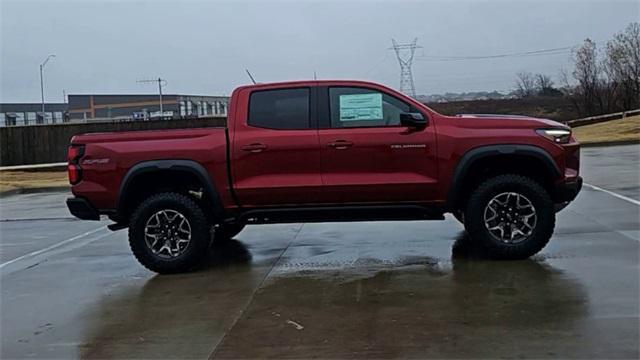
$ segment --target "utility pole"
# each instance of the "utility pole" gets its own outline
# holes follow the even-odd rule
[[[141,83],[153,83],[158,82],[159,98],[160,116],[162,117],[164,116],[163,105],[163,100],[162,87],[167,85],[168,83],[165,79],[159,78],[155,79],[139,80],[136,82]]]
[[[56,56],[53,54],[51,54],[41,63],[39,67],[40,71],[41,96],[41,108],[43,124],[46,120],[45,115],[45,105],[44,90],[44,86],[43,73],[44,67],[49,60]]]
[[[416,97],[415,87],[412,72],[412,62],[416,48],[421,48],[421,46],[417,46],[417,37],[410,44],[398,44],[393,38],[392,41],[393,46],[390,49],[394,50],[399,63],[401,72],[400,75],[400,91],[405,94],[413,98]]]

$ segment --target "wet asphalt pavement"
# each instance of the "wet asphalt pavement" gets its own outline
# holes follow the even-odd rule
[[[189,275],[158,276],[141,268],[130,253],[124,230],[114,233],[102,227],[108,223],[71,220],[63,204],[66,194],[56,193],[19,195],[2,198],[0,218],[0,333],[2,358],[432,358],[639,358],[640,205],[586,186],[576,201],[558,215],[556,231],[549,245],[535,257],[524,261],[499,262],[484,260],[481,252],[467,241],[461,225],[450,217],[447,221],[307,224],[249,226],[230,243],[215,248],[205,269]],[[583,149],[584,181],[634,199],[640,199],[639,179],[640,145]]]

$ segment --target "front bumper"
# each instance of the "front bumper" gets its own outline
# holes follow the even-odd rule
[[[66,201],[69,210],[71,214],[80,219],[85,220],[100,220],[100,215],[97,209],[87,200],[83,198],[68,198]]]
[[[572,201],[576,198],[582,187],[583,183],[583,180],[579,175],[570,181],[564,181],[556,185],[554,201],[557,203],[566,203]]]

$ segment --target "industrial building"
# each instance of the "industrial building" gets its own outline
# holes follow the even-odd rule
[[[146,95],[127,95],[123,94],[101,95],[90,94],[82,95],[69,94],[67,103],[46,103],[44,116],[42,112],[42,103],[0,103],[0,126],[17,126],[51,124],[70,122],[95,121],[113,119],[123,121],[141,121],[153,119],[172,119],[206,117],[226,117],[228,108],[228,96],[162,95],[162,115],[160,111],[160,98],[158,94]]]
[[[68,95],[68,110],[71,120],[103,118],[129,118],[133,120],[146,120],[156,118],[165,118],[170,119],[215,116],[227,116],[228,97],[218,96],[170,95],[162,95],[162,115],[160,111],[160,97],[156,94],[153,95]]]
[[[41,103],[0,103],[0,126],[19,126],[61,123],[69,121],[69,115],[67,111],[67,104],[63,103],[45,103],[45,113],[43,115]]]

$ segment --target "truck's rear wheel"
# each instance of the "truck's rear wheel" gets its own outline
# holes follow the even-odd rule
[[[555,210],[550,196],[538,183],[531,179],[520,175],[502,175],[489,179],[484,182],[472,193],[467,205],[465,216],[465,228],[473,241],[477,241],[485,247],[489,256],[498,259],[524,259],[540,251],[548,242],[553,232],[555,224]]]
[[[194,269],[203,262],[211,239],[210,225],[202,209],[194,200],[182,194],[169,192],[153,195],[140,204],[131,217],[129,229],[129,240],[130,246],[135,256],[141,264],[150,270],[161,274],[185,272]]]

